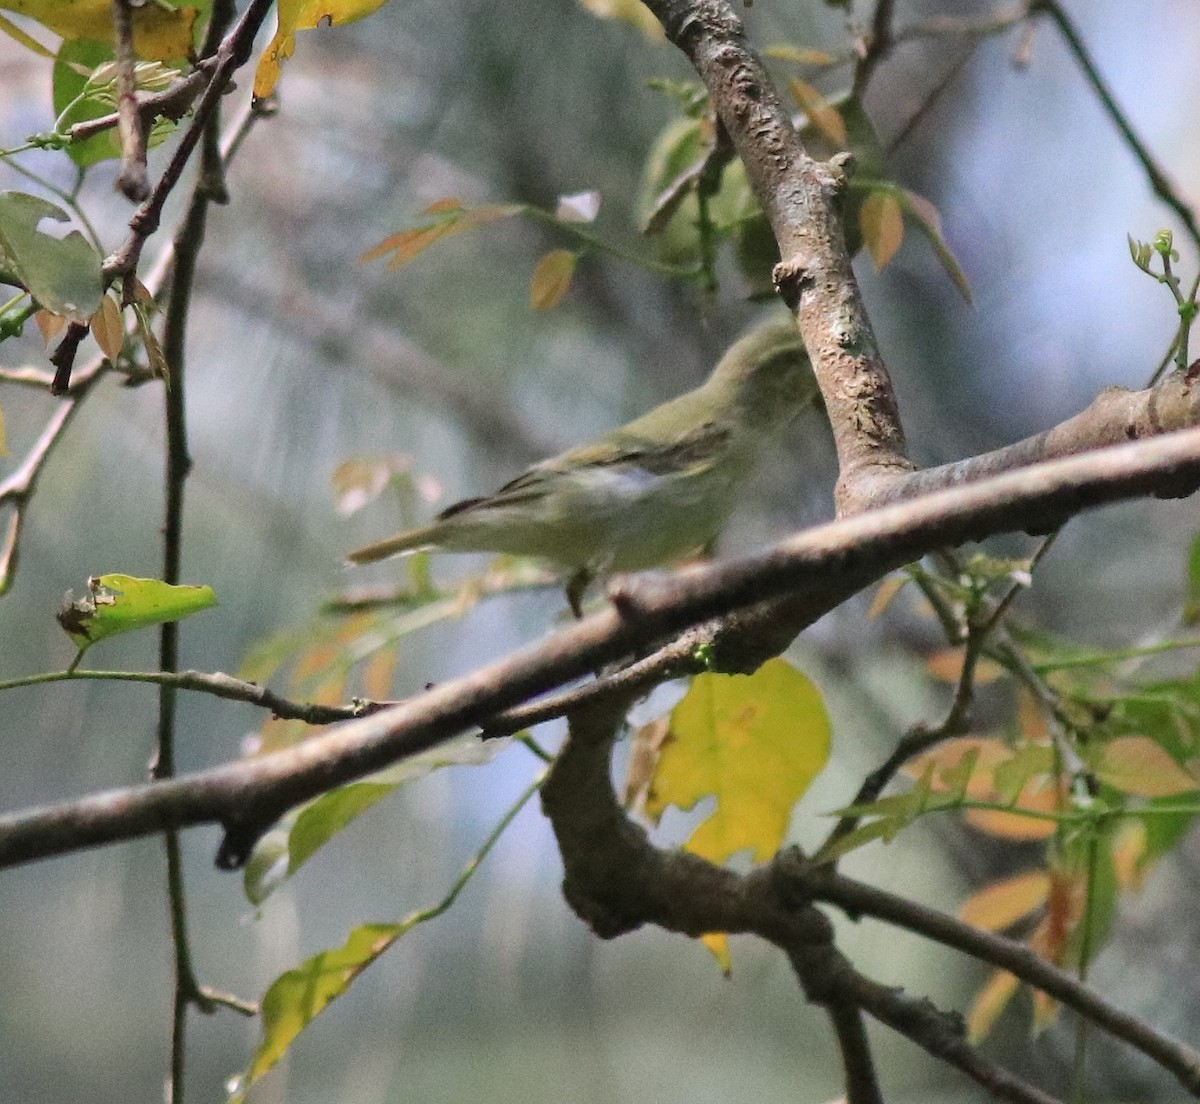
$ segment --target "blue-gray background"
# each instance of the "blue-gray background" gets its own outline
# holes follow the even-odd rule
[[[386,507],[346,521],[335,513],[329,475],[347,457],[404,453],[451,498],[486,489],[541,454],[596,433],[699,381],[727,339],[762,310],[740,302],[736,277],[713,303],[625,264],[586,259],[565,302],[550,314],[530,313],[526,278],[540,252],[567,243],[528,224],[499,224],[444,242],[398,274],[354,259],[438,198],[551,203],[560,192],[601,191],[601,232],[637,248],[629,211],[644,154],[671,110],[645,79],[690,76],[680,56],[569,3],[396,1],[358,25],[302,35],[282,85],[281,114],[253,132],[231,176],[233,205],[213,214],[190,337],[189,414],[195,470],[188,488],[185,578],[215,586],[221,605],[184,626],[184,665],[230,671],[264,635],[305,624],[322,596],[347,587],[344,551],[393,527]],[[829,1100],[840,1093],[828,1025],[802,1001],[779,955],[737,940],[733,980],[721,980],[702,948],[649,931],[607,946],[592,939],[558,896],[559,864],[544,820],[527,808],[452,913],[401,941],[306,1035],[253,1099],[264,1102],[655,1101]],[[896,177],[935,202],[976,296],[966,308],[917,234],[882,276],[858,263],[918,460],[936,462],[1001,444],[1074,413],[1104,384],[1141,385],[1171,335],[1168,295],[1130,265],[1125,240],[1171,224],[1049,26],[1041,27],[1027,69],[1014,67],[1012,36],[986,43],[892,163]],[[150,840],[4,872],[0,911],[0,1099],[27,1104],[159,1100],[167,1049],[171,973],[160,843]],[[535,767],[515,748],[490,767],[440,773],[365,816],[257,915],[232,877],[214,871],[215,829],[184,836],[195,963],[204,982],[256,998],[275,975],[369,920],[389,921],[436,900]],[[102,384],[51,461],[29,514],[18,583],[0,603],[0,677],[64,667],[72,651],[51,618],[62,592],[99,572],[158,573],[162,436],[159,389],[125,389]],[[1186,544],[1199,525],[1194,503],[1132,505],[1071,525],[1024,610],[1095,643],[1130,643],[1162,631],[1178,610]],[[920,677],[929,630],[910,617],[869,623],[856,603],[808,633],[795,657],[830,696],[836,761],[795,817],[795,837],[808,840],[904,726],[943,707]],[[15,808],[140,780],[153,745],[155,692],[142,686],[78,683],[7,692],[0,707],[0,807]],[[1186,197],[1200,202],[1198,11],[1188,0],[1070,3],[1107,79]],[[1198,990],[1179,969],[1192,938],[1183,922],[1190,859],[1167,863],[1124,917],[1120,940],[1096,972],[1125,1002],[1184,1032]],[[548,595],[488,604],[405,645],[392,690],[398,697],[547,632],[562,603]],[[765,468],[723,546],[731,553],[828,514],[833,467],[826,435],[809,420]],[[856,855],[849,869],[952,908],[992,866],[1021,863],[975,837],[919,827],[895,846]],[[888,930],[844,925],[844,946],[869,973],[961,1007],[984,972]],[[188,1099],[214,1102],[251,1052],[256,1028],[223,1013],[191,1020]],[[248,707],[188,695],[181,703],[180,768],[229,760],[262,719]],[[964,47],[909,46],[883,72],[869,102],[884,137],[895,132]],[[0,38],[0,145],[51,126],[45,63]],[[883,1031],[877,1035],[889,1099],[969,1099],[971,1089]],[[750,14],[756,41],[840,47],[839,18],[817,5],[761,3]],[[0,385],[10,447],[0,475],[20,461],[54,406],[47,397]],[[129,213],[101,166],[84,197],[111,246]],[[1051,1076],[1067,1066],[1061,1035],[1024,1049],[1018,1016],[1006,1053]],[[98,665],[151,668],[156,653],[151,633],[108,642]],[[1106,1057],[1113,1093],[1170,1094],[1170,1088]],[[39,344],[0,345],[0,365],[42,362]],[[62,154],[27,161],[65,187],[72,175]],[[0,163],[0,188],[30,185]],[[907,18],[940,10],[930,3],[899,6]],[[464,566],[439,562],[438,577],[452,579]],[[1200,262],[1183,244],[1184,272]]]

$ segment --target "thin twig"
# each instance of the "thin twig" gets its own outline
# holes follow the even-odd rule
[[[871,29],[866,45],[855,67],[852,89],[852,97],[861,98],[865,91],[875,70],[891,51],[895,43],[893,23],[895,8],[895,0],[876,0]]]
[[[297,702],[282,697],[266,687],[219,672],[184,671],[129,671],[86,669],[75,669],[42,673],[0,681],[0,692],[24,686],[79,680],[130,682],[172,687],[177,690],[207,694],[220,699],[245,703],[268,710],[275,716],[318,726],[330,724],[366,715],[395,704],[395,702],[356,701],[346,705],[327,705],[309,702]]]
[[[1084,75],[1117,130],[1142,168],[1156,196],[1179,218],[1197,250],[1200,251],[1200,228],[1194,211],[1180,196],[1174,185],[1134,129],[1100,72],[1073,22],[1057,0],[1034,0],[1030,11],[1044,13],[1055,24]]]
[[[178,585],[181,577],[185,485],[191,466],[186,424],[185,345],[198,255],[204,243],[208,207],[212,197],[207,176],[202,172],[194,187],[187,211],[174,237],[173,268],[164,325],[163,354],[170,374],[163,387],[165,431],[165,497],[162,533],[162,580],[170,585]],[[181,1104],[184,1090],[187,1012],[190,1006],[210,1007],[196,976],[187,929],[187,901],[178,829],[168,829],[164,834],[172,944],[174,951],[174,987],[170,1073],[167,1096],[170,1104]],[[156,753],[150,769],[154,781],[173,778],[175,770],[176,687],[160,682]],[[159,669],[165,673],[176,673],[179,663],[179,622],[169,621],[161,625],[159,637]],[[219,64],[198,113],[197,125],[209,128],[219,125],[219,99],[209,99],[215,87],[220,94],[231,70],[223,73]],[[235,12],[231,4],[224,0],[213,6],[206,40],[214,44],[224,33]],[[165,200],[167,173],[156,190]],[[178,149],[171,165],[186,161]]]
[[[785,871],[805,899],[833,904],[854,916],[869,916],[956,949],[1009,972],[1065,1004],[1107,1032],[1134,1047],[1173,1074],[1194,1095],[1200,1095],[1200,1053],[1138,1017],[1122,1011],[1067,972],[1046,961],[1024,944],[984,930],[911,900],[837,874],[790,852],[785,859]]]

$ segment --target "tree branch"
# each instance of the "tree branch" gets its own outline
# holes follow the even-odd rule
[[[965,1040],[961,1018],[938,1011],[928,1000],[914,999],[858,974],[834,945],[832,924],[811,903],[797,900],[787,880],[780,878],[777,862],[742,876],[685,851],[661,852],[651,845],[644,831],[627,818],[616,799],[609,776],[611,747],[628,703],[616,700],[571,715],[569,736],[542,790],[543,809],[553,828],[564,863],[563,895],[579,916],[602,938],[614,938],[647,923],[693,937],[712,932],[757,934],[785,951],[808,1000],[825,1008],[833,1020],[846,1064],[847,1098],[855,1104],[868,1104],[879,1099],[859,1014],[860,1007],[1007,1100],[1022,1104],[1054,1104],[1053,1099],[982,1058]]]
[[[1174,1075],[1192,1096],[1200,1096],[1200,1052],[1161,1032],[1142,1019],[1121,1011],[1070,974],[1040,957],[1026,945],[977,928],[921,904],[833,872],[830,868],[814,863],[793,850],[779,858],[780,877],[794,885],[798,903],[825,902],[841,908],[854,918],[869,916],[910,931],[1004,969],[1055,998],[1101,1028],[1139,1050]]]
[[[786,303],[795,312],[824,397],[838,453],[840,473],[836,498],[839,515],[854,513],[869,504],[861,489],[869,476],[911,471],[893,389],[873,334],[847,252],[838,201],[846,179],[840,164],[816,162],[805,150],[762,62],[747,42],[741,20],[724,0],[648,0],[648,5],[662,24],[669,39],[687,55],[707,88],[715,108],[745,166],[751,188],[770,221],[782,258],[775,271],[775,282]]]
[[[149,786],[135,787],[0,818],[0,867],[176,827],[220,820],[233,830],[222,858],[234,866],[261,831],[292,805],[433,746],[512,707],[713,617],[787,595],[791,636],[838,604],[851,586],[860,587],[934,549],[1036,524],[1050,527],[1084,508],[1148,493],[1181,479],[1200,479],[1200,428],[1031,467],[811,529],[748,558],[684,569],[667,576],[617,580],[611,589],[612,607],[564,629],[545,640],[377,714],[342,724],[293,748]]]

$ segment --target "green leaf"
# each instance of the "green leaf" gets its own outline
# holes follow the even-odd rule
[[[549,769],[542,771],[526,788],[500,819],[439,903],[411,913],[397,924],[366,924],[355,929],[341,948],[319,953],[281,976],[270,986],[261,1004],[263,1037],[247,1073],[232,1083],[229,1100],[234,1104],[243,1100],[250,1085],[280,1060],[289,1045],[328,1004],[342,994],[359,974],[407,931],[447,911],[518,813],[543,785]]]
[[[179,620],[216,604],[214,592],[210,586],[176,586],[152,579],[142,579],[120,574],[108,574],[88,579],[88,593],[76,601],[69,592],[58,615],[60,624],[82,650],[108,636],[152,625]]]
[[[444,767],[486,764],[511,742],[507,739],[483,740],[475,736],[463,736],[364,779],[335,789],[289,813],[257,843],[247,863],[244,876],[244,891],[251,902],[258,906],[318,850],[356,818],[398,788]]]
[[[1184,623],[1188,625],[1200,624],[1200,534],[1193,541],[1189,550],[1187,564],[1186,589],[1183,616]]]
[[[55,128],[61,134],[75,124],[109,114],[112,109],[99,101],[86,99],[83,94],[88,81],[87,74],[114,57],[113,46],[87,39],[65,39],[59,49],[53,69],[52,86],[53,107],[57,117]],[[76,165],[85,168],[101,160],[120,158],[121,152],[116,127],[81,142],[74,142],[64,148]]]
[[[0,192],[0,281],[22,285],[46,309],[80,323],[87,323],[100,306],[103,291],[100,256],[78,230],[74,230],[59,239],[37,228],[44,219],[69,223],[71,215],[46,200],[26,193]]]
[[[331,1001],[342,995],[361,972],[381,955],[402,935],[426,918],[423,912],[417,912],[396,924],[366,924],[354,929],[342,947],[318,953],[276,979],[261,1001],[263,1036],[249,1070],[230,1098],[232,1102],[242,1100],[246,1089],[278,1062],[292,1042]]]

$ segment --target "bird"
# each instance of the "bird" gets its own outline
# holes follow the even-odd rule
[[[504,553],[540,558],[570,572],[565,593],[577,618],[587,586],[598,577],[668,564],[711,546],[738,502],[738,493],[768,447],[805,406],[818,400],[819,393],[806,350],[793,320],[761,324],[731,345],[702,385],[659,406],[594,441],[535,464],[491,494],[462,500],[446,508],[433,521],[348,553],[351,564],[364,564],[419,550]]]

